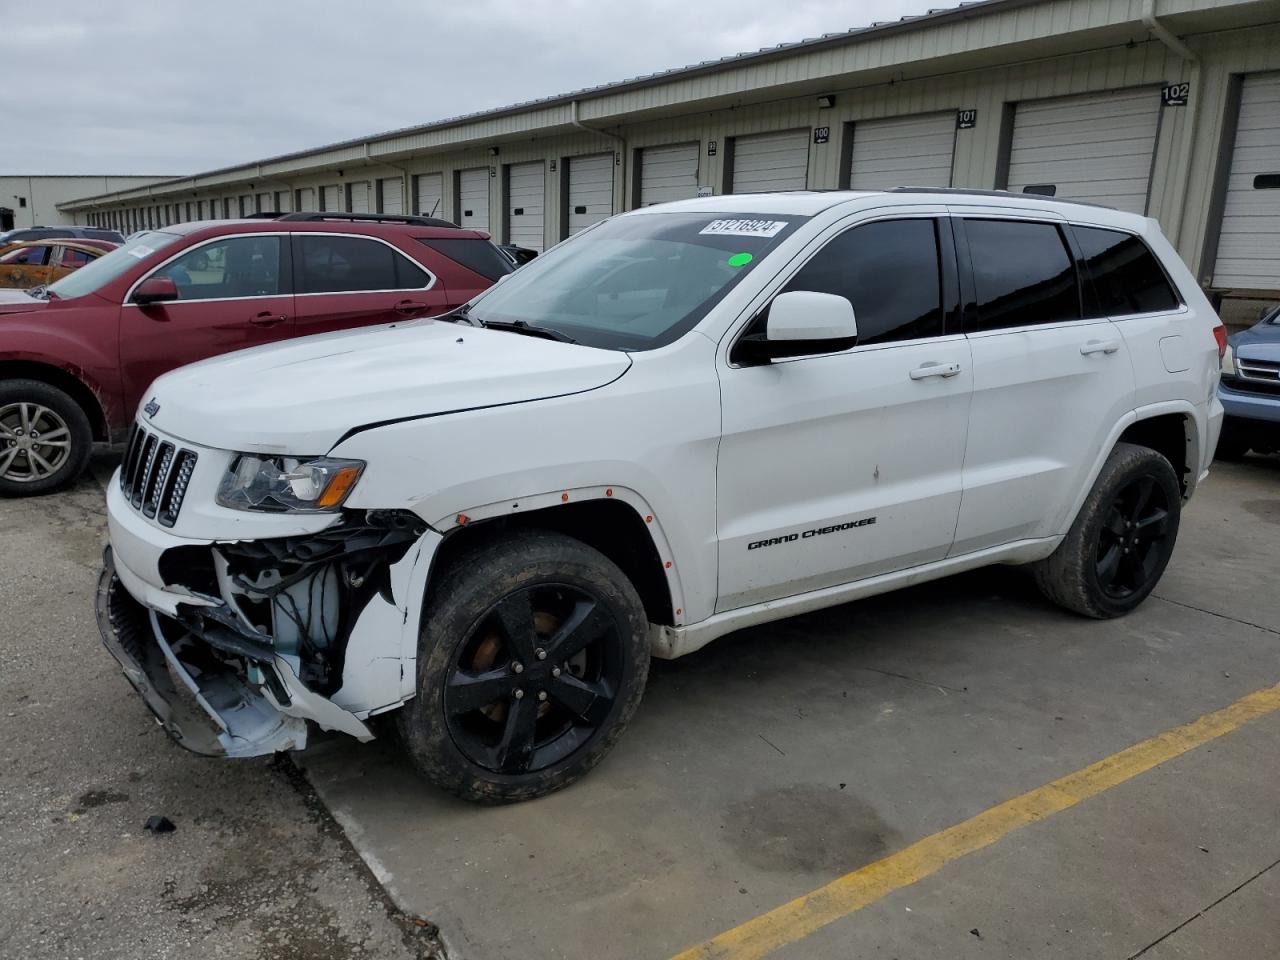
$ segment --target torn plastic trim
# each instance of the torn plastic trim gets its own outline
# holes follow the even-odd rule
[[[125,675],[171,738],[190,751],[208,756],[249,757],[306,747],[308,718],[326,729],[339,730],[363,740],[374,739],[368,727],[350,712],[306,689],[288,663],[278,656],[263,666],[269,681],[259,691],[230,669],[193,673],[166,636],[160,613],[148,610],[125,589],[117,575],[110,547],[104,553],[104,567],[99,579],[95,610],[103,644],[120,664]],[[176,630],[185,630],[181,624],[166,617],[166,623]],[[184,638],[202,643],[200,638],[187,633]],[[183,689],[174,684],[175,677],[181,682]]]
[[[181,609],[190,629],[204,637],[210,644],[261,661],[283,656],[304,687],[318,695],[330,698],[343,687],[347,648],[364,611],[379,597],[397,610],[390,572],[429,528],[417,514],[395,510],[345,511],[341,521],[313,534],[215,544],[215,571],[223,597],[219,607]],[[251,624],[270,622],[270,636]]]

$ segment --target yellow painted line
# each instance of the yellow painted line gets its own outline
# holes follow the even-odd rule
[[[1073,773],[986,810],[969,819],[919,841],[901,851],[845,875],[817,889],[678,954],[673,960],[756,960],[933,873],[950,862],[992,844],[1013,831],[1071,807],[1226,734],[1262,716],[1280,710],[1280,684],[1253,693],[1220,710],[1139,743]]]

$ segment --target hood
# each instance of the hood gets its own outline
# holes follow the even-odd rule
[[[625,373],[631,362],[627,354],[440,321],[424,320],[309,337],[225,355],[181,368],[159,378],[142,398],[143,405],[159,405],[153,416],[138,415],[161,430],[194,443],[230,450],[308,455],[325,453],[350,430],[366,425],[568,395],[602,387]]]
[[[1245,331],[1232,335],[1229,339],[1234,353],[1239,357],[1280,362],[1280,322],[1271,322],[1266,319]]]
[[[29,296],[24,290],[16,289],[0,288],[0,313],[10,313],[41,309],[47,306],[48,301],[42,300]]]

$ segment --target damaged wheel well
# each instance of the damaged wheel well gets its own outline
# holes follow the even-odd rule
[[[433,585],[440,581],[439,572],[460,561],[479,546],[498,540],[513,529],[537,529],[555,531],[578,540],[599,551],[616,564],[629,579],[644,603],[646,614],[651,623],[670,625],[674,624],[672,600],[664,567],[643,519],[631,506],[619,500],[587,500],[475,523],[455,528],[446,535],[435,554],[428,583],[428,603]]]
[[[1182,491],[1185,496],[1191,478],[1189,474],[1191,466],[1188,455],[1188,448],[1194,441],[1194,437],[1187,434],[1191,422],[1184,415],[1175,413],[1162,415],[1137,421],[1124,430],[1118,441],[1147,447],[1161,454],[1169,461],[1178,477]]]
[[[67,393],[84,412],[92,428],[94,441],[106,442],[110,439],[109,432],[103,407],[91,388],[74,375],[53,365],[27,360],[2,360],[0,364],[0,380],[26,379],[45,383]]]

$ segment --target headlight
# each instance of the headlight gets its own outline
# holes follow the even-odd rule
[[[301,458],[239,454],[221,481],[216,498],[220,505],[234,509],[273,512],[323,512],[336,510],[352,491],[365,466],[365,462],[324,457]]]
[[[1221,360],[1220,369],[1222,375],[1232,376],[1236,376],[1236,370],[1234,362],[1234,352],[1229,342],[1226,346]]]

